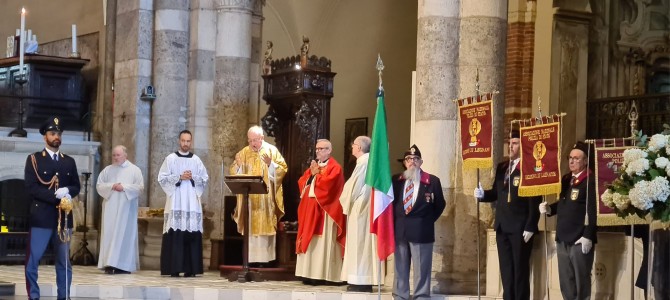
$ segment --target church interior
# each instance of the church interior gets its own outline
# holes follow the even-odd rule
[[[304,288],[291,273],[295,265],[295,224],[299,199],[297,180],[313,158],[316,139],[330,139],[334,157],[350,175],[356,162],[349,150],[355,136],[372,134],[379,85],[384,88],[392,174],[403,171],[402,154],[412,143],[422,148],[424,170],[440,178],[447,206],[435,225],[431,290],[434,299],[467,299],[479,295],[485,299],[502,299],[492,205],[478,203],[472,195],[479,179],[484,187],[492,186],[495,169],[464,170],[458,143],[459,127],[456,100],[493,92],[493,162],[505,161],[511,121],[563,113],[561,156],[567,157],[574,142],[589,139],[630,137],[635,129],[649,135],[663,131],[663,124],[670,124],[670,0],[429,0],[407,1],[365,0],[1,0],[0,30],[8,50],[0,56],[0,209],[2,213],[0,240],[0,284],[18,298],[25,296],[23,270],[30,207],[23,181],[26,156],[45,147],[38,128],[47,117],[58,116],[64,124],[62,151],[76,159],[82,186],[74,211],[75,229],[70,247],[73,254],[85,246],[94,261],[99,253],[102,199],[94,190],[98,173],[112,162],[112,147],[124,144],[130,160],[142,170],[145,187],[139,198],[139,233],[140,271],[122,279],[105,277],[89,259],[74,259],[73,298],[248,299],[266,298],[295,299],[369,299],[338,286]],[[231,217],[237,198],[223,183],[236,152],[247,145],[247,128],[262,125],[268,142],[277,146],[287,160],[289,170],[283,183],[286,213],[277,236],[277,273],[259,284],[228,283],[226,266],[241,265],[242,240]],[[178,149],[178,133],[186,128],[194,134],[192,151],[201,158],[209,174],[209,183],[203,195],[203,263],[207,271],[204,277],[179,282],[161,277],[158,271],[163,220],[158,212],[167,202],[156,177],[164,157]],[[592,281],[592,299],[645,299],[643,290],[632,286],[643,256],[642,241],[625,236],[625,222],[599,227]],[[556,255],[552,248],[556,226],[554,218],[541,217],[531,261],[531,299],[561,298]],[[46,253],[40,283],[54,291],[53,258]],[[25,57],[19,58],[18,36],[23,7],[28,41]],[[393,267],[383,279],[382,299],[391,299]],[[383,72],[376,68],[378,57],[383,61]],[[567,158],[560,169],[567,171]]]

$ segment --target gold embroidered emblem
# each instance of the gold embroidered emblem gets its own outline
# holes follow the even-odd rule
[[[517,176],[513,178],[513,186],[518,187],[520,182],[520,178],[521,177]]]
[[[543,169],[544,165],[542,162],[543,157],[545,156],[547,151],[546,148],[545,144],[541,141],[537,141],[534,146],[533,149],[533,156],[536,160],[536,164],[534,170],[537,172],[541,172]]]
[[[54,118],[54,121],[55,125],[59,125],[59,119],[58,118]]]
[[[579,189],[572,189],[571,192],[571,200],[577,200],[577,199],[579,195]]]
[[[415,155],[416,150],[413,146],[411,149],[410,147],[410,153],[413,155]]]

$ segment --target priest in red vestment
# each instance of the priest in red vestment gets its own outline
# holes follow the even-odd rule
[[[298,209],[298,231],[296,243],[297,260],[296,265],[296,276],[304,278],[304,283],[313,285],[322,284],[326,281],[335,282],[341,282],[340,277],[343,259],[345,242],[345,219],[339,198],[345,183],[341,166],[330,156],[332,151],[332,144],[327,139],[321,139],[317,141],[315,150],[316,158],[298,181],[301,199]]]

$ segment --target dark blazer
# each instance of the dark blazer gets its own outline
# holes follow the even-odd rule
[[[597,243],[597,229],[596,224],[597,220],[596,211],[597,200],[596,196],[594,175],[593,177],[588,169],[583,172],[587,172],[588,176],[581,179],[578,183],[571,185],[572,174],[570,173],[563,176],[561,181],[562,187],[559,201],[551,205],[551,214],[557,214],[557,218],[556,241],[572,244],[576,242],[581,236],[590,239],[593,243]],[[588,185],[588,220],[589,225],[585,225],[585,218],[587,210],[587,183]]]
[[[31,227],[49,228],[56,228],[58,220],[58,210],[57,206],[61,201],[54,196],[55,188],[49,189],[48,185],[42,184],[36,175],[30,154],[26,161],[24,173],[25,186],[31,200],[30,213],[31,211],[30,224]],[[35,158],[37,173],[43,182],[49,182],[55,174],[58,178],[59,188],[64,187],[68,187],[70,196],[75,197],[80,193],[80,183],[75,161],[70,156],[59,153],[59,160],[55,161],[51,158],[46,150],[42,150],[33,154]],[[72,228],[72,212],[68,216],[68,221],[67,228]],[[62,214],[62,222],[66,215]]]
[[[421,171],[421,179],[415,204],[409,214],[405,214],[403,203],[404,189],[405,179],[399,174],[394,175],[392,179],[394,198],[393,202],[395,239],[397,242],[430,243],[434,242],[434,223],[439,217],[446,206],[446,202],[444,198],[441,183],[438,177]]]
[[[521,234],[524,230],[535,233],[538,231],[538,223],[540,215],[538,207],[541,202],[541,197],[518,197],[518,190],[520,179],[520,174],[519,163],[509,177],[508,183],[505,182],[505,172],[508,170],[509,160],[498,164],[492,190],[485,190],[484,198],[479,201],[484,202],[495,202],[495,217],[494,228],[496,232],[513,233]]]

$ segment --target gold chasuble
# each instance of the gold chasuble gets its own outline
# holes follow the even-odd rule
[[[263,141],[263,144],[258,152],[253,151],[249,146],[243,148],[237,155],[243,163],[240,167],[235,161],[230,168],[230,174],[258,175],[262,176],[269,190],[269,194],[263,194],[249,195],[251,223],[250,236],[269,235],[275,235],[278,221],[284,214],[283,191],[281,183],[283,178],[287,171],[287,166],[285,160],[276,147]],[[243,234],[246,220],[241,214],[241,209],[239,209],[243,204],[243,196],[237,195],[237,205],[232,218],[237,222],[238,233]],[[272,161],[269,167],[261,157],[264,153],[270,156]]]

